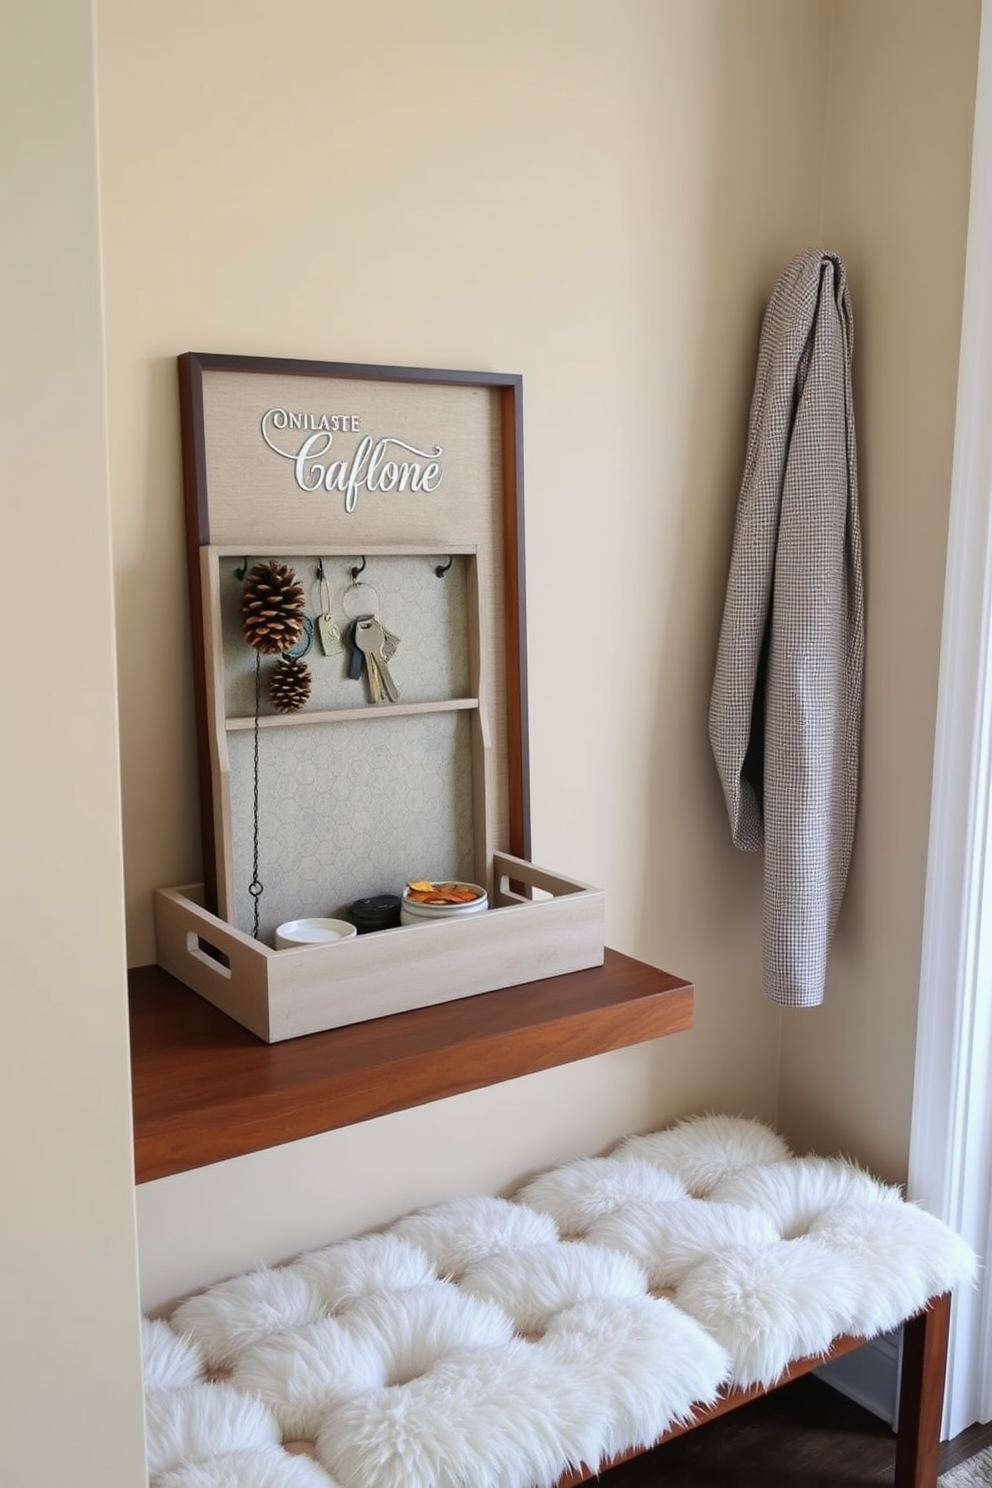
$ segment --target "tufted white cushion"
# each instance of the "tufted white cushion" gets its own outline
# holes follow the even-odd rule
[[[617,1156],[580,1159],[567,1163],[537,1177],[522,1188],[515,1196],[518,1202],[549,1215],[555,1222],[562,1235],[584,1234],[593,1221],[625,1209],[633,1201],[658,1204],[688,1195],[678,1177],[620,1152]]]
[[[213,1286],[177,1307],[169,1320],[143,1324],[152,1488],[550,1488],[568,1469],[649,1444],[728,1385],[773,1384],[794,1358],[820,1356],[839,1333],[874,1337],[918,1311],[930,1297],[973,1279],[976,1262],[969,1248],[943,1225],[847,1161],[791,1157],[780,1137],[758,1123],[712,1114],[622,1141],[610,1154],[564,1163],[529,1180],[512,1199],[483,1196],[439,1204],[405,1216],[384,1231],[311,1251],[285,1266],[259,1269]]]
[[[196,1383],[204,1375],[204,1359],[201,1351],[189,1338],[179,1335],[169,1323],[161,1319],[153,1320],[142,1318],[141,1324],[144,1382],[146,1390],[175,1389]]]
[[[244,1450],[250,1451],[279,1445],[280,1439],[277,1424],[269,1411],[256,1399],[227,1385],[201,1382],[179,1388],[151,1390],[146,1393],[146,1430],[148,1463],[151,1477],[204,1457]]]
[[[581,1243],[566,1245],[556,1241],[511,1252],[504,1252],[474,1264],[459,1278],[462,1290],[498,1303],[510,1318],[517,1332],[524,1335],[542,1333],[558,1312],[579,1302],[600,1298],[642,1296],[648,1287],[646,1273],[633,1257],[615,1249]]]
[[[778,1134],[761,1124],[741,1118],[718,1114],[688,1118],[660,1131],[623,1138],[616,1150],[617,1156],[634,1155],[676,1175],[694,1197],[707,1197],[720,1179],[743,1168],[780,1162],[790,1158],[789,1148]]]
[[[430,1257],[423,1249],[393,1233],[374,1233],[303,1254],[287,1270],[300,1275],[307,1281],[325,1311],[332,1314],[340,1312],[363,1296],[383,1291],[395,1291],[424,1284],[435,1279],[436,1269]]]
[[[778,1240],[780,1235],[771,1219],[759,1210],[730,1203],[704,1201],[688,1197],[651,1206],[639,1200],[592,1223],[586,1233],[587,1239],[636,1258],[643,1265],[652,1289],[661,1290],[676,1288],[688,1273],[716,1252],[729,1247],[758,1250]]]
[[[457,1200],[430,1207],[400,1219],[392,1226],[392,1233],[422,1248],[431,1259],[439,1276],[456,1276],[474,1263],[493,1255],[558,1240],[558,1234],[553,1220],[502,1198],[479,1197]]]
[[[256,1451],[241,1451],[188,1463],[156,1479],[158,1488],[340,1488],[321,1466],[307,1456],[289,1454],[280,1448],[262,1448]]]

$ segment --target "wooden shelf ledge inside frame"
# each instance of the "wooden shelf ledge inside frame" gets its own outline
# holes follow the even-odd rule
[[[691,983],[607,948],[603,965],[273,1044],[263,1042],[156,965],[129,971],[132,1088],[136,1182],[160,1178],[685,1030],[692,1026],[694,993]]]
[[[445,700],[404,703],[369,703],[362,706],[310,712],[303,710],[289,714],[262,714],[257,721],[260,728],[280,727],[304,724],[349,722],[383,718],[465,710],[479,710],[479,698],[465,697]],[[248,716],[231,716],[224,721],[227,732],[254,729],[255,718]]]

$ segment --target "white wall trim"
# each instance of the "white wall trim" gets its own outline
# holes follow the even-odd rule
[[[992,126],[992,0],[983,1],[945,593],[909,1169],[909,1193],[955,1228],[984,1256],[988,1248],[992,1171],[992,1092],[985,1089],[992,1056],[992,791],[992,519]],[[992,1318],[992,1285],[987,1278],[980,1291],[957,1296],[954,1308],[943,1435],[954,1435],[975,1421],[992,1417],[992,1382],[984,1378],[988,1316]]]

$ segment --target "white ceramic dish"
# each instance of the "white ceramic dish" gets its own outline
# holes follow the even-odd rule
[[[341,940],[353,938],[357,933],[356,927],[348,921],[331,918],[305,918],[285,922],[275,930],[275,949],[288,949],[311,945],[325,945]]]

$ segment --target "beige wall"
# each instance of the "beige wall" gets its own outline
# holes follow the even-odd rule
[[[187,881],[198,872],[174,370],[175,353],[195,349],[520,371],[524,379],[534,856],[607,888],[610,943],[694,977],[699,991],[693,1033],[222,1167],[141,1189],[138,1214],[143,1293],[150,1303],[261,1255],[272,1258],[453,1191],[506,1185],[533,1167],[706,1105],[775,1118],[778,1022],[759,985],[758,865],[733,854],[706,740],[706,707],[760,307],[783,261],[818,235],[827,13],[821,5],[572,1],[334,5],[298,0],[280,7],[99,0],[100,124],[130,959],[152,960],[150,893],[157,884]],[[270,1184],[280,1189],[280,1225],[265,1214]],[[192,1224],[203,1243],[176,1242]]]
[[[126,1024],[123,895],[101,320],[96,151],[90,6],[77,0],[28,0],[0,7],[0,186],[3,220],[0,290],[0,490],[7,626],[0,739],[0,925],[3,1037],[0,1046],[0,1141],[3,1364],[0,1368],[0,1482],[13,1488],[136,1488],[144,1469]]]
[[[272,1259],[450,1192],[509,1184],[532,1167],[692,1109],[714,1106],[780,1120],[795,1141],[845,1146],[897,1178],[905,1168],[953,389],[978,1],[824,0],[371,0],[367,3],[97,0],[111,483],[117,593],[129,960],[152,960],[151,889],[195,877],[199,862],[173,358],[186,349],[510,370],[524,374],[534,856],[606,888],[610,943],[696,979],[698,1020],[692,1033],[150,1186],[137,1197],[143,1294],[148,1305],[262,1256]],[[849,260],[857,319],[870,627],[864,822],[826,1011],[779,1018],[760,990],[760,862],[733,853],[706,739],[706,710],[761,307],[784,261],[822,236]],[[279,1191],[279,1225],[264,1212]]]
[[[849,893],[836,943],[827,998],[821,1010],[783,1016],[780,1124],[796,1143],[851,1151],[892,1179],[904,1179],[909,1141],[933,745],[980,10],[979,0],[845,0],[836,7],[825,173],[825,231],[846,256],[856,298],[856,365],[867,589],[867,642],[862,805]]]

